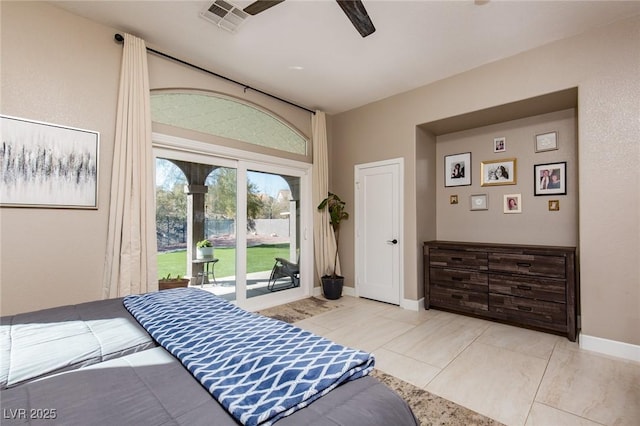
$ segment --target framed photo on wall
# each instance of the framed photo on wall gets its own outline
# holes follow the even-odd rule
[[[479,210],[488,210],[488,195],[486,194],[476,194],[470,196],[470,210],[474,211]]]
[[[493,151],[494,153],[501,152],[505,152],[506,150],[506,138],[504,137],[500,137],[498,138],[494,138],[494,143],[493,147],[494,147]]]
[[[471,185],[471,152],[445,156],[444,172],[445,182],[445,187],[464,186]]]
[[[481,186],[515,185],[517,181],[516,174],[516,158],[508,158],[510,159],[505,159],[481,162]]]
[[[522,213],[522,199],[521,194],[504,194],[504,201],[503,212],[506,214]]]
[[[567,192],[566,183],[567,179],[566,174],[566,162],[559,162],[555,163],[540,164],[534,165],[534,196],[557,195],[565,195]]]
[[[541,152],[554,150],[558,150],[558,132],[554,131],[541,134],[537,134],[535,137],[535,152]]]
[[[2,130],[2,149],[3,165],[0,169],[0,178],[3,183],[0,187],[1,207],[26,207],[88,209],[97,209],[99,136],[98,132],[20,118],[0,115],[0,126]]]

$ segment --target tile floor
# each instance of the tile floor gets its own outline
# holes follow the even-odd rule
[[[409,311],[395,306],[363,299],[345,296],[337,301],[328,301],[339,305],[335,310],[296,323],[301,327],[345,345],[373,352],[376,357],[376,368],[507,425],[544,426],[567,425],[640,425],[640,363],[623,360],[580,349],[578,345],[562,337],[435,310]]]

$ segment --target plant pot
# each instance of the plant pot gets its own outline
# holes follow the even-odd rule
[[[344,277],[340,276],[333,277],[331,276],[324,276],[321,278],[323,289],[323,293],[325,298],[331,300],[336,300],[341,297],[344,283]]]
[[[198,259],[213,258],[214,251],[214,247],[204,247],[200,248],[196,248],[196,258]]]
[[[159,290],[166,290],[183,287],[188,287],[188,285],[190,281],[188,278],[182,278],[178,279],[169,279],[159,280],[158,285],[159,283]]]

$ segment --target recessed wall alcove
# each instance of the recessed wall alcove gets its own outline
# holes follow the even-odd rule
[[[421,124],[416,127],[417,189],[416,203],[419,235],[426,239],[478,242],[578,246],[578,132],[577,87]],[[566,195],[536,195],[534,189],[535,184],[534,165],[566,162]],[[515,158],[516,183],[511,185],[481,186],[481,163]],[[471,184],[463,186],[445,186],[445,156],[471,152]],[[548,132],[558,132],[558,149],[536,153],[535,136]],[[522,213],[505,215],[503,207],[504,197],[511,194],[520,194]],[[470,196],[485,193],[488,199],[488,210],[470,210]],[[502,137],[506,139],[506,151],[494,152],[493,139]],[[549,201],[557,201],[560,210],[549,210]],[[450,203],[453,195],[458,203]]]

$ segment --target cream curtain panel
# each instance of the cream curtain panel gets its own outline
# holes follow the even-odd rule
[[[317,111],[312,117],[313,157],[312,179],[313,183],[312,190],[312,200],[314,208],[314,248],[316,271],[318,278],[332,273],[333,263],[336,250],[336,246],[335,237],[329,219],[329,215],[326,210],[320,211],[316,208],[323,199],[327,197],[328,193],[328,155],[327,142],[326,119],[325,112]],[[340,275],[339,259],[336,271]]]
[[[116,122],[116,129],[113,160],[108,236],[103,285],[103,298],[109,298],[158,290],[158,281],[156,263],[156,237],[153,162],[151,132],[150,97],[146,48],[145,41],[125,33]]]

